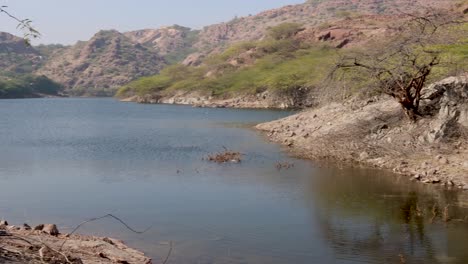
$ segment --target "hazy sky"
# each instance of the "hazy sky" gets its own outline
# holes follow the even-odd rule
[[[116,29],[120,31],[125,31],[148,28],[156,28],[161,26],[177,24],[194,28],[200,28],[206,25],[230,20],[236,16],[244,16],[257,13],[264,10],[279,7],[290,4],[295,4],[305,2],[304,0],[173,0],[0,0],[0,5],[8,6],[7,10],[21,18],[28,18],[32,20],[34,25],[43,35],[39,41],[33,43],[52,43],[71,44],[79,40],[87,40],[100,29]],[[0,30],[19,35],[23,34],[16,29],[16,24],[4,15],[0,13]]]

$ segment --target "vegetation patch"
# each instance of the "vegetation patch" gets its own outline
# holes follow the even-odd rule
[[[35,97],[39,95],[58,95],[60,91],[64,88],[59,84],[51,80],[45,76],[25,75],[21,76],[13,77],[0,77],[0,98],[22,98]]]

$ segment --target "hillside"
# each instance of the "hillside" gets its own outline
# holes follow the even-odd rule
[[[72,95],[112,95],[115,88],[135,78],[156,73],[160,70],[165,63],[164,59],[156,52],[140,44],[132,42],[128,37],[116,31],[100,31],[90,40],[86,42],[80,42],[73,46],[55,54],[36,72],[45,75],[60,83],[64,84]]]
[[[38,76],[27,74],[23,75],[20,75],[13,78],[0,76],[0,99],[25,98],[47,97],[54,96],[61,96],[63,89],[61,85],[51,80],[45,76]]]
[[[146,29],[122,33],[133,41],[153,49],[157,51],[159,55],[163,56],[170,63],[178,62],[185,58],[190,53],[195,51],[193,45],[197,40],[199,31],[190,29],[190,28],[174,25],[175,26],[164,27],[157,29]]]
[[[11,75],[16,74],[29,73],[33,71],[39,67],[43,62],[43,58],[39,52],[35,49],[27,45],[22,38],[17,37],[8,33],[0,32],[0,75]]]
[[[399,19],[402,11],[410,13],[429,6],[445,7],[458,1],[452,0],[419,0],[415,1],[403,0],[310,0],[302,4],[287,6],[262,12],[258,14],[233,19],[228,22],[207,26],[200,30],[195,30],[177,25],[155,29],[147,29],[121,33],[114,30],[99,32],[88,41],[81,41],[72,46],[46,45],[35,47],[26,47],[21,39],[3,32],[0,36],[0,75],[11,77],[16,74],[34,74],[47,76],[63,85],[69,95],[92,96],[106,96],[113,95],[117,88],[141,77],[156,74],[166,66],[181,62],[188,66],[209,66],[204,75],[211,75],[224,71],[216,68],[225,66],[237,68],[254,63],[260,58],[249,60],[249,55],[239,55],[246,61],[237,65],[236,58],[228,56],[224,63],[220,63],[220,55],[237,45],[248,42],[256,42],[260,45],[267,45],[269,30],[282,24],[295,23],[305,29],[294,37],[296,41],[309,47],[318,41],[326,42],[331,47],[358,47],[370,39],[387,33],[392,22]],[[258,47],[244,52],[252,52],[266,60],[278,51],[258,52]],[[302,52],[307,48],[301,47]]]
[[[299,108],[313,105],[322,100],[349,96],[362,90],[366,94],[372,77],[357,73],[352,79],[333,83],[328,77],[338,58],[349,56],[359,50],[380,50],[385,53],[385,46],[391,46],[390,42],[397,39],[413,16],[395,12],[387,14],[348,15],[342,18],[336,18],[318,26],[310,26],[299,23],[287,22],[265,29],[260,40],[242,41],[201,57],[189,56],[192,61],[185,60],[183,64],[166,68],[159,75],[139,79],[124,86],[118,91],[118,96],[145,103],[178,103],[227,107],[262,107]],[[468,46],[466,42],[466,29],[445,28],[439,42],[434,36],[431,47],[441,53],[444,66],[437,67],[429,78],[432,82],[451,74],[463,72],[468,69]],[[461,16],[464,12],[458,8],[440,9],[444,17],[453,18]],[[280,10],[299,8],[297,6],[289,6]],[[409,4],[410,0],[399,2]],[[374,10],[372,7],[364,10]],[[328,3],[335,1],[322,1]]]
[[[402,12],[412,13],[417,11],[423,7],[428,7],[432,6],[443,7],[454,3],[454,0],[415,0],[411,1],[407,0],[308,0],[304,4],[292,5],[265,11],[258,14],[245,17],[235,18],[228,22],[207,26],[202,29],[194,46],[201,54],[208,54],[240,41],[246,41],[259,40],[265,37],[268,28],[276,26],[283,23],[298,23],[308,28],[315,27],[322,27],[328,24],[344,18],[363,15],[396,15]]]

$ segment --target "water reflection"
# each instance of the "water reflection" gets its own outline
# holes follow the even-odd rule
[[[466,239],[468,235],[468,223],[461,220],[467,219],[468,209],[459,206],[459,191],[446,191],[419,185],[391,175],[382,175],[382,172],[351,169],[331,170],[323,177],[314,177],[309,186],[310,201],[314,201],[315,215],[319,220],[320,229],[324,238],[336,252],[337,258],[350,261],[357,260],[374,263],[396,263],[400,262],[413,263],[468,263],[468,254],[466,250],[455,250],[466,246]]]
[[[3,118],[0,130],[0,217],[6,217],[13,223],[34,223],[50,222],[58,224],[64,232],[86,219],[112,213],[127,221],[136,229],[155,227],[143,235],[136,235],[107,219],[85,227],[79,232],[115,237],[146,252],[157,263],[162,262],[167,253],[169,240],[175,245],[170,264],[198,263],[292,263],[296,264],[323,263],[400,263],[400,255],[409,263],[467,263],[468,224],[458,221],[467,215],[466,194],[439,190],[409,183],[402,178],[393,178],[380,172],[355,169],[320,169],[311,162],[291,158],[276,145],[269,143],[255,132],[241,125],[275,119],[289,114],[284,112],[222,109],[205,109],[174,106],[125,104],[107,99],[41,99],[0,101],[0,112]],[[219,166],[202,160],[207,154],[221,150],[223,146],[247,154],[241,164]],[[274,167],[278,161],[295,163],[294,168],[279,171]]]

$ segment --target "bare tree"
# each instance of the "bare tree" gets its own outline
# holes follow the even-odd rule
[[[441,64],[442,52],[438,47],[440,45],[453,43],[457,37],[453,38],[453,28],[460,28],[460,24],[467,23],[460,17],[456,17],[441,11],[427,10],[422,14],[418,15],[410,14],[403,14],[407,17],[402,24],[392,30],[398,33],[384,41],[373,43],[371,48],[348,55],[341,58],[334,69],[333,74],[339,70],[346,72],[354,69],[365,76],[374,80],[374,87],[377,91],[391,96],[398,101],[409,118],[414,121],[419,114],[418,110],[421,98],[421,91],[434,68]]]

